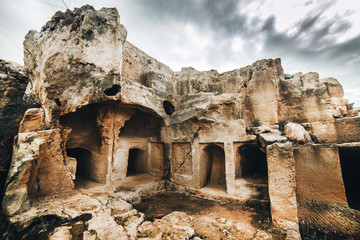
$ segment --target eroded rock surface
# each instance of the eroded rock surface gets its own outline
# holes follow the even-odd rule
[[[28,82],[30,82],[24,71],[22,66],[9,61],[0,60],[0,126],[1,124],[0,131],[0,189],[3,190],[7,175],[7,171],[10,165],[12,154],[12,148],[14,136],[16,135],[21,118],[26,108],[23,100],[23,96]]]
[[[240,225],[224,218],[202,218],[178,211],[161,216],[152,222],[130,204],[140,203],[142,198],[155,192],[168,190],[186,193],[222,202],[231,201],[241,205],[270,206],[273,225],[290,239],[307,238],[314,233],[328,237],[336,231],[337,236],[353,238],[359,235],[356,190],[357,174],[351,170],[360,167],[356,160],[360,138],[360,119],[357,109],[343,97],[344,90],[335,78],[321,79],[316,72],[284,74],[280,59],[266,59],[257,61],[251,65],[220,74],[216,70],[199,71],[189,66],[176,73],[126,40],[126,29],[121,25],[117,10],[113,8],[96,9],[87,5],[72,11],[57,12],[40,32],[30,31],[24,40],[25,68],[30,80],[25,96],[37,98],[41,103],[25,112],[13,147],[13,157],[7,179],[2,211],[9,222],[9,229],[15,229],[20,239],[46,237],[53,239],[183,239],[190,238],[231,239],[269,239],[273,236],[281,236],[253,224]],[[2,107],[9,105],[16,95],[22,97],[27,79],[20,67],[0,61],[0,71]],[[332,220],[337,213],[344,217]],[[351,227],[349,233],[345,226],[348,222]],[[320,216],[324,221],[313,220]]]
[[[41,32],[31,31],[27,34],[24,40],[26,69],[29,73],[32,91],[40,98],[42,105],[46,112],[47,122],[53,121],[52,117],[73,111],[92,102],[97,102],[106,97],[105,91],[120,83],[120,79],[122,60],[122,47],[126,37],[126,29],[120,24],[118,12],[115,8],[104,8],[96,12],[93,7],[86,5],[73,11],[57,12],[49,22],[42,28]]]

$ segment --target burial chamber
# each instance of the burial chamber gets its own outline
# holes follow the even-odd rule
[[[319,214],[315,206],[326,206],[344,213],[359,210],[359,179],[354,171],[359,165],[360,122],[358,113],[343,97],[343,89],[339,82],[332,78],[320,79],[317,73],[284,74],[280,59],[265,59],[229,72],[199,71],[190,67],[174,72],[169,67],[148,55],[126,40],[126,28],[120,24],[117,10],[112,8],[97,10],[88,5],[65,13],[58,13],[42,28],[41,32],[31,31],[25,37],[25,64],[30,80],[27,93],[38,97],[41,107],[30,109],[25,113],[16,139],[3,202],[3,211],[10,219],[31,209],[30,199],[40,196],[51,196],[74,189],[78,184],[78,179],[87,179],[103,186],[114,186],[127,180],[131,176],[145,174],[152,176],[172,189],[178,189],[205,194],[202,189],[215,188],[221,196],[241,202],[259,200],[270,204],[273,225],[285,231],[303,235],[320,228],[345,235],[358,236],[360,231],[347,232],[335,223],[314,221],[313,217]],[[264,188],[268,197],[260,199],[259,188]],[[341,224],[350,223],[360,225],[345,216]]]

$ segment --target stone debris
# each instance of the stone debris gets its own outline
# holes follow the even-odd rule
[[[142,213],[132,208],[132,204],[140,203],[143,197],[159,191],[185,192],[219,201],[232,201],[242,203],[266,204],[270,206],[273,226],[293,239],[311,236],[336,236],[340,238],[360,238],[360,223],[350,218],[351,213],[358,219],[359,199],[354,186],[360,182],[352,169],[359,168],[360,117],[358,109],[345,99],[342,85],[334,78],[320,79],[316,72],[284,74],[280,59],[262,59],[248,66],[219,74],[216,70],[199,71],[189,66],[176,73],[126,40],[127,33],[115,8],[103,8],[96,11],[92,6],[86,5],[73,11],[57,12],[43,27],[40,32],[32,30],[25,37],[24,68],[13,63],[0,60],[0,118],[2,125],[16,130],[1,138],[1,181],[5,183],[2,210],[9,227],[15,227],[21,238],[38,238],[46,236],[52,239],[215,239],[272,239],[272,233],[259,229],[253,234],[230,223],[228,218],[206,220],[190,216],[180,211],[160,215],[152,222]],[[320,206],[335,212],[326,217],[324,213],[315,209]],[[29,228],[42,225],[48,227],[38,231]],[[15,113],[8,110],[18,109],[16,103],[22,110]],[[332,218],[336,213],[343,214],[341,218]],[[30,107],[20,121],[22,111]],[[346,223],[352,226],[351,231],[345,228]]]
[[[311,140],[310,134],[299,124],[293,123],[289,123],[285,125],[284,131],[285,135],[288,139],[292,141],[296,141],[302,143],[310,142]]]

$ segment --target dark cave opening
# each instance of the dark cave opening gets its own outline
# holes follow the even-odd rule
[[[146,157],[146,152],[140,149],[134,148],[129,150],[128,165],[127,172],[127,176],[136,175],[134,174],[141,173],[145,173],[147,172]]]
[[[339,148],[339,154],[343,179],[344,183],[347,200],[350,208],[360,210],[360,177],[359,173],[360,165],[360,148]]]
[[[76,150],[74,155],[78,154],[77,161],[79,167],[82,163],[79,164],[79,160],[78,158],[85,159],[85,155],[87,156],[86,165],[83,170],[80,167],[78,172],[85,171],[82,177],[100,183],[106,183],[106,178],[108,165],[106,157],[102,157],[100,151],[102,144],[102,139],[100,130],[97,124],[98,110],[101,105],[92,104],[76,110],[78,111],[61,116],[60,121],[61,125],[71,129],[66,142],[66,149],[71,154],[73,153],[72,149],[83,149],[81,150]],[[86,155],[83,151],[89,151]]]
[[[175,108],[173,104],[169,101],[164,101],[163,103],[163,107],[166,114],[168,115],[172,115],[172,114],[175,110]]]
[[[261,151],[258,146],[254,145],[244,145],[238,148],[240,159],[240,163],[238,168],[236,172],[236,177],[239,178],[247,178],[262,179],[267,182],[267,163],[266,154]]]
[[[56,98],[55,101],[56,105],[59,107],[63,106],[62,105],[59,98]]]
[[[92,158],[92,154],[89,150],[82,148],[75,148],[71,149],[67,149],[67,155],[76,159],[77,163],[76,170],[76,175],[75,184],[76,184],[79,177],[95,181],[91,177],[91,165],[88,163],[90,162]]]
[[[110,96],[114,96],[118,93],[120,92],[121,88],[121,86],[117,84],[114,85],[110,88],[109,88],[104,91],[105,95]]]

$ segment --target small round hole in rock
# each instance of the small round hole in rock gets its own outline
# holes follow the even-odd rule
[[[61,108],[61,104],[62,105],[59,98],[57,98],[56,97],[55,102],[59,108],[60,106]]]
[[[165,101],[164,100],[163,105],[165,112],[167,115],[171,115],[175,110],[175,109],[174,105],[170,102],[169,101]]]
[[[110,88],[107,89],[103,92],[108,96],[115,96],[119,91],[120,93],[121,87],[121,86],[116,84],[114,85]]]

